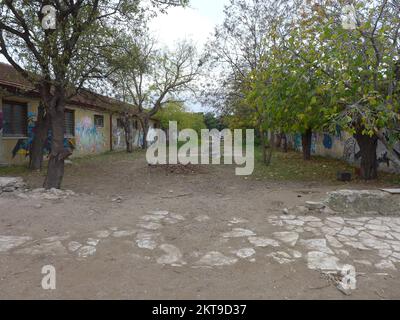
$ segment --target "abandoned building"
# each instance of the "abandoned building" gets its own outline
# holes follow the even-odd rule
[[[73,150],[73,157],[102,153],[115,150],[124,150],[126,146],[124,131],[120,117],[124,109],[123,104],[117,100],[87,91],[82,91],[68,102],[65,112],[65,145]],[[38,110],[40,103],[40,96],[36,89],[11,66],[0,62],[0,165],[9,165],[22,164],[28,161],[30,147],[33,139]],[[141,146],[144,138],[139,119],[133,120],[133,145],[137,147]],[[158,122],[152,118],[150,122],[150,130],[158,126]],[[49,142],[47,142],[45,148],[48,153]]]

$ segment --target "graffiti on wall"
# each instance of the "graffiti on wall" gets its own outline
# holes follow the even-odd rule
[[[27,157],[29,156],[29,151],[32,144],[34,138],[35,130],[36,113],[32,112],[28,112],[28,119],[27,138],[21,139],[18,140],[15,146],[12,151],[12,157],[15,158],[18,154]]]
[[[359,148],[355,138],[354,137],[350,137],[350,138],[346,140],[344,144],[343,155],[343,160],[344,160],[351,163],[355,162],[361,158],[359,157],[361,157]]]
[[[355,138],[340,129],[338,126],[334,134],[324,133],[313,133],[312,140],[312,153],[315,154],[325,156],[330,156],[334,158],[341,159],[352,164],[357,163],[361,160],[361,154],[359,146]],[[382,142],[378,141],[377,150],[377,155],[378,165],[384,170],[383,166],[390,171],[393,169],[391,162],[389,158],[388,151]],[[294,135],[290,135],[288,141],[291,141],[293,146],[296,151],[302,151],[302,138],[301,134],[296,134]],[[396,144],[394,152],[400,157],[400,141]]]
[[[359,146],[355,138],[354,137],[350,137],[343,142],[342,140],[335,137],[331,137],[333,143],[341,143],[343,146],[343,152],[342,159],[350,163],[357,163],[361,158],[361,154]],[[388,152],[385,146],[378,140],[377,151],[377,156],[378,164],[380,165],[385,164],[389,169],[391,166],[391,162],[388,156]],[[395,152],[400,156],[400,143],[398,143],[396,147]],[[327,148],[326,141],[324,141],[323,145],[327,150],[331,148]]]
[[[124,148],[124,129],[117,126],[113,128],[113,148],[115,149],[119,149]]]
[[[333,145],[333,141],[332,137],[328,134],[324,134],[323,142],[323,146],[327,149],[332,149]]]
[[[36,126],[36,113],[32,112],[28,112],[28,123],[27,138],[21,139],[18,140],[12,151],[12,157],[14,158],[18,155],[23,155],[21,156],[29,157],[30,150],[35,136]],[[52,137],[51,130],[49,130],[47,138],[44,144],[44,154],[47,155],[50,153],[51,147],[51,143]],[[66,149],[75,150],[75,138],[64,138],[64,146]]]
[[[300,151],[302,151],[302,135],[300,134],[296,134],[294,137],[294,144],[295,150]],[[311,152],[312,154],[316,154],[317,136],[317,135],[313,133],[312,135],[311,144]]]
[[[76,124],[76,145],[78,150],[86,152],[95,153],[104,151],[107,146],[105,137],[102,131],[97,128],[90,117],[84,117]]]

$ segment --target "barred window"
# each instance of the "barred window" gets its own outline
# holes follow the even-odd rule
[[[104,127],[104,116],[102,115],[94,115],[94,123],[96,127]]]
[[[70,110],[66,109],[64,114],[65,130],[65,134],[67,137],[71,137],[75,136],[75,112],[72,110]]]
[[[8,137],[22,137],[20,136],[26,137],[27,135],[28,120],[27,119],[27,105],[23,103],[13,102],[7,101],[3,101],[3,136]]]

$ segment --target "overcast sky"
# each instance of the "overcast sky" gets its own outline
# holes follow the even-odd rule
[[[216,25],[222,23],[224,17],[223,13],[224,5],[230,1],[228,0],[190,0],[190,4],[188,8],[183,8],[179,7],[169,9],[168,14],[159,16],[151,22],[150,27],[151,30],[156,36],[161,43],[171,46],[177,41],[183,39],[192,39],[199,47],[200,50],[211,33],[212,34]]]
[[[159,16],[150,23],[150,30],[162,46],[166,46],[173,48],[175,43],[181,40],[186,39],[190,40],[197,45],[200,54],[208,38],[213,35],[216,26],[224,21],[224,6],[228,4],[230,0],[190,0],[190,6],[185,8],[179,7],[169,9],[167,14]],[[186,105],[193,111],[202,112],[212,111],[211,109],[200,104],[187,101]]]
[[[168,14],[161,15],[152,21],[150,25],[151,30],[160,43],[165,45],[172,46],[176,41],[187,38],[191,39],[201,49],[210,34],[214,31],[214,27],[223,21],[223,6],[229,2],[229,0],[191,0],[189,8],[172,8],[168,10]],[[0,55],[0,61],[6,61],[2,55]]]
[[[190,5],[186,8],[173,8],[169,9],[167,14],[160,15],[150,23],[150,30],[162,46],[166,46],[173,47],[176,42],[183,39],[188,39],[192,41],[196,44],[200,52],[208,38],[214,31],[216,25],[222,23],[224,17],[223,13],[224,5],[228,4],[230,0],[190,0]],[[197,111],[204,111],[197,105],[192,105],[191,108]],[[0,61],[4,62],[6,61],[2,55],[0,55]]]

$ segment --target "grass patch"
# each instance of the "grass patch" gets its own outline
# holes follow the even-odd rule
[[[108,152],[100,154],[83,156],[70,159],[72,162],[72,166],[80,166],[94,164],[94,165],[108,162],[111,163],[119,161],[132,160],[132,159],[141,157],[144,155],[144,151],[140,149],[134,150],[134,152],[130,154],[125,151],[112,152]],[[36,172],[31,171],[27,166],[27,164],[19,165],[4,166],[0,167],[0,176],[19,176],[23,177],[29,175],[36,175],[38,174],[44,176],[46,175],[47,167],[47,161],[44,161],[43,166],[43,170],[40,172],[34,171]],[[66,165],[67,170],[71,166]]]
[[[255,148],[255,167],[254,176],[261,178],[266,178],[271,180],[284,181],[301,181],[310,182],[314,181],[323,182],[342,183],[337,181],[337,172],[342,171],[351,172],[355,182],[364,182],[355,176],[355,167],[344,161],[335,159],[316,156],[312,156],[311,161],[304,161],[303,158],[302,153],[296,152],[290,152],[286,153],[278,151],[274,152],[271,165],[267,166],[262,163],[262,153],[261,148]],[[377,182],[381,182],[387,184],[400,184],[400,176],[395,174],[379,172],[379,178]]]
[[[129,160],[136,159],[143,156],[142,155],[146,152],[141,149],[137,149],[132,153],[128,153],[125,151],[111,151],[96,155],[89,155],[70,159],[74,165],[80,165],[94,163],[92,164],[97,164],[107,162],[113,162]]]
[[[30,172],[26,165],[17,165],[13,166],[1,166],[0,169],[0,176],[24,176],[30,173]]]

